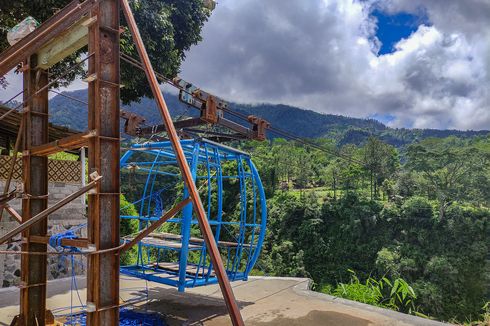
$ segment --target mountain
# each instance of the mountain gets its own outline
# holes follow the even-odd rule
[[[368,137],[373,135],[390,144],[399,147],[430,137],[443,138],[451,136],[466,138],[489,135],[490,131],[472,131],[424,129],[391,128],[374,119],[362,119],[330,114],[323,114],[286,105],[260,104],[253,105],[230,103],[230,108],[243,114],[260,116],[269,121],[273,126],[290,132],[298,136],[308,138],[333,138],[339,145],[352,144],[362,144]],[[87,126],[87,115],[86,106],[82,103],[57,95],[50,100],[50,106],[51,122],[79,130],[85,130]],[[134,102],[129,105],[122,105],[125,109],[143,116],[147,119],[146,124],[151,125],[161,123],[161,117],[153,99],[144,98],[139,102]],[[197,116],[198,111],[180,102],[176,94],[166,93],[165,98],[171,113],[174,117],[185,116]],[[65,92],[65,94],[85,102],[87,101],[87,92],[83,90]]]

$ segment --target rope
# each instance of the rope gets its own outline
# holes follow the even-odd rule
[[[21,91],[12,97],[8,100],[2,103],[2,105],[6,106],[6,105],[12,101],[20,95],[24,93],[24,90]]]
[[[70,252],[81,252],[78,248],[70,246],[63,246],[62,244],[62,240],[65,239],[71,239],[71,240],[80,238],[76,235],[78,234],[74,233],[88,225],[86,223],[75,227],[68,230],[67,231],[52,235],[49,240],[49,245],[54,248],[56,249],[61,248],[66,248],[70,250]]]
[[[65,317],[66,319],[64,325],[86,325],[86,307],[83,302],[80,293],[77,282],[75,270],[76,261],[75,260],[75,254],[80,252],[79,248],[68,246],[62,246],[62,239],[78,239],[76,232],[85,227],[88,224],[81,224],[66,231],[51,236],[48,244],[57,250],[61,250],[64,248],[69,248],[69,252],[63,251],[59,253],[70,255],[71,267],[70,300],[70,306],[58,308],[53,311],[57,317]],[[120,312],[120,325],[166,325],[160,315],[156,314],[151,315],[132,311],[124,307]],[[123,300],[125,304],[130,304],[140,302],[140,298],[136,298],[125,301]],[[144,289],[146,299],[147,301],[149,296],[148,291],[148,284],[146,281]],[[73,293],[75,292],[78,299],[79,305],[74,306],[73,299]],[[57,312],[69,310],[69,314],[62,315]],[[74,309],[80,309],[83,311],[74,313]],[[136,288],[129,288],[128,291],[134,291]],[[83,262],[79,262],[83,265]]]
[[[119,325],[124,326],[166,326],[167,324],[164,320],[162,315],[158,313],[147,313],[136,311],[131,308],[121,308],[119,314]],[[86,325],[86,312],[83,312],[70,316],[70,320],[67,320],[63,325],[73,325],[82,326]]]
[[[42,87],[32,94],[30,96],[17,106],[9,110],[1,116],[0,115],[0,120],[4,119],[6,117],[15,111],[22,107],[27,103],[35,96],[41,92],[47,89],[55,83],[66,76],[83,63],[94,55],[94,53],[92,53],[82,60],[63,72],[63,73],[53,80],[44,86]]]

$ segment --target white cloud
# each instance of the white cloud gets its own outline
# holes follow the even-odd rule
[[[300,0],[222,0],[204,28],[204,42],[192,48],[183,67],[182,77],[224,98],[245,103],[266,102],[290,104],[322,112],[361,117],[390,115],[394,117],[390,125],[432,128],[490,129],[490,30],[488,23],[490,0]],[[410,37],[395,44],[395,53],[375,56],[381,44],[374,36],[376,32],[376,21],[368,15],[373,7],[392,13],[407,12],[426,15],[432,26],[420,26]],[[20,91],[21,76],[9,74],[10,87],[6,90],[0,89],[0,100],[5,100]],[[71,89],[82,88],[86,86],[78,81]]]
[[[385,0],[356,1],[340,0],[311,0],[307,1],[287,0],[246,0],[240,1],[222,0],[204,30],[204,41],[190,51],[181,76],[227,99],[244,102],[268,102],[292,104],[322,112],[344,114],[361,117],[388,114],[395,116],[392,125],[439,128],[469,128],[482,129],[490,127],[489,102],[490,73],[489,40],[485,11],[490,8],[487,1],[464,1],[466,7],[456,0],[407,1]],[[393,54],[375,56],[380,43],[373,38],[377,24],[369,15],[369,8],[374,5],[394,13],[400,11],[419,12],[424,11],[433,25],[420,27],[408,39],[399,41]]]

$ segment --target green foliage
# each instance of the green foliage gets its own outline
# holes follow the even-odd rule
[[[71,161],[75,161],[79,160],[79,156],[77,155],[66,152],[59,152],[51,155],[49,155],[49,159],[52,160],[62,160]]]
[[[265,171],[263,179],[269,194],[269,217],[266,241],[259,264],[265,272],[272,275],[307,276],[324,292],[423,316],[454,322],[467,322],[486,318],[480,309],[489,299],[488,286],[490,279],[487,260],[490,249],[490,205],[487,179],[490,173],[486,155],[490,152],[490,139],[459,140],[451,138],[425,140],[401,152],[372,138],[364,147],[345,146],[340,150],[350,157],[367,163],[368,169],[348,161],[310,150],[298,149],[301,145],[279,139],[269,143],[254,143],[245,149],[251,151],[260,172]],[[347,269],[356,270],[354,277]]]
[[[416,313],[414,301],[417,297],[414,290],[406,281],[401,278],[396,278],[393,282],[386,277],[382,277],[378,280],[370,276],[363,282],[359,279],[354,271],[349,269],[350,279],[349,283],[340,283],[334,288],[330,285],[325,285],[320,288],[320,292],[330,294],[339,297],[364,303],[408,313]]]
[[[472,200],[476,192],[466,191],[471,187],[479,188],[474,182],[476,180],[486,181],[488,177],[488,161],[490,156],[486,153],[473,146],[468,146],[467,142],[452,137],[444,140],[429,139],[417,144],[409,146],[407,152],[407,168],[417,172],[421,172],[427,181],[434,196],[438,201],[439,207],[439,218],[444,219],[447,208],[454,202],[460,200]]]
[[[189,50],[191,46],[201,41],[201,30],[211,12],[204,6],[203,0],[146,0],[129,2],[132,9],[154,69],[166,76],[173,77],[177,75],[180,66],[185,56],[185,51]],[[125,86],[120,96],[125,104],[135,100],[139,100],[142,96],[153,97],[150,89],[147,85],[147,79],[143,72],[126,63],[121,63],[121,76],[122,82]],[[138,57],[137,52],[129,32],[126,27],[126,32],[121,35],[121,51],[133,57]],[[127,26],[124,19],[123,26]]]
[[[121,237],[133,234],[138,232],[138,220],[132,219],[120,219],[120,233]],[[120,197],[120,215],[129,215],[136,216],[137,212],[135,206],[126,200],[125,196],[121,194]],[[120,260],[121,265],[126,265],[135,264],[137,257],[137,249],[134,247],[122,254]]]
[[[143,1],[129,1],[147,50],[155,70],[160,72],[167,76],[172,77],[177,74],[181,63],[185,57],[185,51],[189,50],[190,46],[198,43],[201,39],[200,33],[203,26],[209,16],[210,12],[204,5],[202,0],[147,0]],[[71,0],[23,0],[19,1],[2,2],[2,7],[0,13],[0,26],[7,27],[0,29],[0,52],[8,47],[6,36],[8,28],[13,26],[28,16],[33,16],[38,22],[43,22],[70,2]],[[143,96],[152,97],[143,72],[125,63],[121,63],[121,83],[125,85],[121,92],[121,98],[126,103],[137,100]],[[57,76],[76,62],[82,53],[86,52],[86,47],[50,69],[51,76]],[[135,46],[126,27],[126,32],[121,35],[121,51],[127,54],[137,58]],[[66,85],[77,77],[83,74],[83,65],[78,69],[76,69],[56,86]],[[126,26],[125,20],[121,17],[121,26]]]

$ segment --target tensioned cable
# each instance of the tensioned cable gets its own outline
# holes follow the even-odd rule
[[[50,92],[52,92],[58,95],[66,98],[80,103],[88,106],[88,102],[85,101],[72,96],[68,95],[63,92],[61,92],[54,90],[50,90]],[[149,126],[148,124],[144,124],[143,122],[142,126]]]
[[[270,127],[267,129],[272,132],[294,140],[302,143],[305,145],[309,146],[336,156],[343,159],[351,162],[352,163],[358,164],[364,167],[367,165],[363,162],[346,155],[338,152],[336,151],[329,150],[323,147],[312,142],[307,141],[297,136],[277,128]]]
[[[365,163],[348,156],[337,151],[330,150],[319,145],[283,130],[273,127],[268,127],[267,129],[276,134],[281,135],[289,139],[297,141],[303,144],[303,145],[312,147],[316,149],[335,156],[355,164],[359,165],[364,168],[367,168]],[[194,95],[192,93],[185,89],[174,84],[171,79],[166,77],[161,73],[154,71],[157,78],[182,91],[190,95]],[[144,69],[140,62],[136,59],[126,54],[121,53],[121,59],[126,62],[144,71]],[[239,112],[232,110],[228,108],[222,108],[222,110],[236,117],[248,122],[248,116]]]
[[[63,72],[63,73],[53,80],[32,94],[30,96],[17,106],[11,109],[5,113],[1,116],[0,117],[0,121],[15,111],[22,107],[28,102],[36,95],[45,90],[61,79],[66,76],[74,70],[83,63],[94,55],[94,53],[92,53],[85,58],[79,62],[75,64],[68,69]]]
[[[80,103],[88,106],[88,102],[82,100],[66,94],[62,92],[59,92],[55,90],[50,90],[50,92],[52,92],[56,94],[66,98]]]
[[[20,95],[24,93],[23,89],[22,91],[21,91],[5,102],[1,103],[1,104],[5,106],[6,105],[12,101]]]

